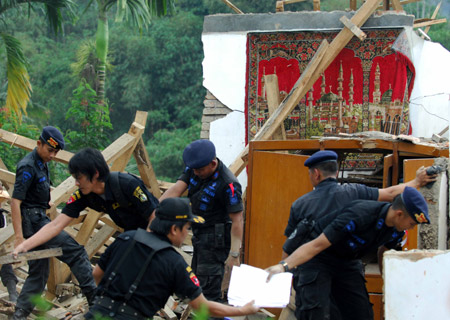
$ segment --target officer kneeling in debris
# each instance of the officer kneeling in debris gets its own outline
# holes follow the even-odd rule
[[[150,224],[151,233],[141,229],[124,232],[116,240],[105,252],[94,269],[93,275],[98,285],[97,295],[94,304],[86,315],[85,319],[92,319],[97,315],[107,316],[116,319],[141,319],[150,318],[159,310],[163,308],[168,298],[174,293],[181,298],[186,298],[190,300],[189,305],[195,309],[199,308],[202,304],[206,304],[212,316],[240,316],[255,313],[259,310],[252,302],[238,308],[207,300],[203,294],[198,279],[183,258],[172,246],[180,247],[188,233],[191,223],[204,223],[204,218],[192,214],[188,199],[179,198],[170,198],[162,201],[156,210],[156,217]]]

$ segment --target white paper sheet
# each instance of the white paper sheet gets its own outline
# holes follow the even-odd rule
[[[269,282],[266,281],[268,274],[265,270],[247,265],[243,264],[239,267],[233,266],[228,293],[228,303],[235,306],[242,306],[252,300],[255,300],[255,305],[259,307],[263,307],[284,308],[289,302],[291,289],[292,277],[292,273],[282,273],[274,275]]]

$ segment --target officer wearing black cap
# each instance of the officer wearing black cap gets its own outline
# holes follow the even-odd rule
[[[172,246],[180,247],[188,233],[190,226],[204,223],[204,218],[192,214],[189,200],[184,198],[170,198],[162,201],[156,210],[156,216],[152,221],[150,227],[151,233],[141,229],[122,233],[111,246],[109,246],[94,269],[94,277],[99,284],[96,299],[85,319],[93,319],[95,315],[107,316],[114,319],[149,319],[159,310],[163,308],[168,298],[174,293],[181,298],[187,298],[191,307],[198,309],[201,304],[206,304],[211,314],[217,316],[236,316],[254,313],[258,310],[251,302],[241,308],[237,308],[206,300],[195,274],[182,257]]]
[[[304,165],[309,168],[309,178],[314,190],[298,198],[291,206],[290,215],[284,234],[288,238],[283,247],[283,252],[282,257],[286,257],[299,247],[304,239],[305,234],[310,230],[315,220],[332,211],[340,209],[354,200],[367,200],[392,201],[396,195],[400,194],[406,186],[417,188],[425,185],[429,182],[435,180],[434,176],[427,176],[425,167],[417,169],[416,178],[406,183],[382,189],[373,188],[360,184],[339,184],[336,178],[338,173],[338,156],[334,151],[328,150],[322,150],[315,153],[305,161]],[[294,273],[294,280],[293,285],[297,293],[307,283],[308,279],[299,276],[297,269]],[[300,305],[298,293],[296,296],[296,314],[301,309],[309,307]]]
[[[396,247],[401,241],[406,229],[410,229],[419,224],[429,224],[428,209],[426,201],[420,193],[415,188],[405,187],[403,193],[395,198],[393,203],[357,200],[352,202],[344,208],[325,215],[318,219],[309,235],[306,243],[302,245],[280,263],[267,269],[271,275],[289,270],[297,267],[299,275],[303,282],[297,293],[300,299],[301,307],[297,314],[297,319],[330,319],[330,313],[338,319],[344,319],[373,320],[373,312],[365,285],[365,281],[360,266],[360,258],[367,254],[377,250],[379,246],[384,246],[385,250]]]
[[[228,267],[239,264],[239,259],[243,230],[243,206],[241,196],[241,186],[231,172],[216,156],[214,144],[207,140],[197,140],[188,145],[183,152],[183,159],[186,166],[185,170],[176,183],[162,195],[161,199],[181,196],[187,189],[193,212],[205,218],[205,224],[200,226],[193,225],[193,243],[194,251],[192,266],[198,277],[206,298],[216,301],[221,299],[221,284],[223,279],[225,263]]]
[[[29,238],[47,224],[50,223],[50,219],[46,216],[45,211],[50,208],[50,177],[47,163],[53,160],[59,151],[64,148],[64,139],[60,131],[54,127],[49,126],[44,127],[37,143],[37,147],[17,164],[15,185],[11,203],[12,220],[15,233],[15,248],[21,247],[25,238]],[[73,238],[63,231],[52,239],[36,249],[62,247],[63,255],[57,258],[68,264],[79,282],[81,289],[88,299],[92,296],[96,286],[91,274],[92,270],[86,251]],[[33,310],[34,306],[30,299],[34,295],[43,293],[49,274],[49,259],[44,259],[29,261],[29,273],[18,298],[13,319],[24,319]]]

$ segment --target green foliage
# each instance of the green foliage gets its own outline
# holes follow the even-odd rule
[[[207,320],[209,317],[209,310],[207,305],[206,304],[202,304],[199,309],[195,311],[194,318],[194,320]]]
[[[73,92],[72,106],[68,110],[66,114],[66,120],[70,120],[71,124],[77,124],[73,127],[78,129],[71,129],[67,130],[65,137],[71,150],[77,150],[84,147],[90,147],[99,149],[103,149],[109,142],[106,131],[108,129],[112,129],[112,127],[109,116],[109,110],[107,105],[101,105],[96,103],[97,99],[97,94],[86,81],[83,80]]]
[[[178,176],[182,173],[184,166],[182,158],[182,154],[185,147],[192,141],[199,139],[200,135],[200,122],[191,127],[184,129],[167,130],[165,129],[158,131],[151,140],[149,140],[146,147],[154,169],[158,179],[175,182]]]

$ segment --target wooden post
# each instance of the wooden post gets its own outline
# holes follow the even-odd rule
[[[442,2],[442,1],[436,6],[435,10],[432,15],[431,19],[435,19],[440,9]],[[427,34],[429,31],[431,26],[427,26],[424,31]]]
[[[350,8],[352,11],[356,11],[357,7],[357,1],[355,0],[350,0]]]
[[[256,135],[254,140],[267,140],[279,126],[285,118],[314,84],[319,77],[332,62],[345,46],[352,38],[353,33],[346,27],[339,32],[330,45],[324,40],[315,55],[306,68],[289,94],[281,104],[276,113],[270,117]],[[378,6],[378,0],[367,0],[354,15],[350,21],[359,28],[363,25]],[[248,145],[229,167],[235,176],[239,175],[245,167],[246,163],[243,159],[248,155]]]
[[[320,11],[320,0],[313,0],[313,10],[316,11]]]
[[[274,113],[276,109],[280,104],[280,98],[279,91],[278,78],[276,74],[266,75],[264,76],[266,92],[268,105],[269,115],[270,117]],[[275,131],[272,137],[275,140],[286,140],[286,135],[285,130],[283,122],[280,127]]]
[[[151,193],[157,198],[159,199],[161,195],[161,192],[157,178],[152,165],[144,143],[141,137],[136,147],[133,154],[136,161],[140,176],[146,186],[150,188]]]

